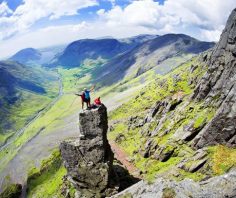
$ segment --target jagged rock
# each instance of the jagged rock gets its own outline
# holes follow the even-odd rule
[[[236,171],[231,172],[224,175],[212,178],[207,180],[203,182],[195,182],[190,179],[186,179],[178,182],[162,178],[158,178],[153,184],[147,184],[149,182],[141,181],[120,193],[111,197],[112,198],[120,198],[124,197],[141,198],[145,197],[156,198],[172,197],[179,198],[190,198],[188,197],[195,198],[220,198],[227,197],[231,198],[236,197]]]
[[[222,34],[219,42],[214,49],[208,61],[209,69],[201,80],[194,92],[192,99],[199,100],[197,101],[205,100],[208,105],[214,105],[218,110],[211,122],[208,123],[203,129],[196,137],[193,142],[192,146],[199,148],[209,145],[213,145],[219,143],[223,144],[227,144],[235,147],[236,145],[234,140],[236,135],[236,59],[234,54],[236,47],[236,9],[234,9],[229,17],[225,28]]]
[[[185,141],[190,141],[196,137],[196,136],[202,129],[205,125],[206,123],[206,119],[201,125],[195,128],[194,126],[194,122],[193,122],[185,127],[184,128],[184,133],[180,139],[184,140]]]
[[[130,118],[129,116],[128,123],[128,130],[138,128],[143,126],[144,125],[144,121],[137,116],[131,116]]]
[[[208,159],[206,150],[200,149],[194,153],[192,157],[189,157],[182,160],[177,166],[177,167],[182,169],[184,170],[192,173],[197,171],[203,167],[207,161]]]
[[[79,123],[80,133],[85,136],[86,139],[90,139],[97,138],[103,139],[106,143],[107,142],[106,133],[107,135],[108,126],[107,111],[105,106],[103,105],[101,105],[98,109],[88,110],[80,112],[79,117]]]
[[[192,173],[197,171],[198,170],[207,162],[207,158],[206,158],[204,159],[203,159],[193,162],[191,166],[189,167],[188,171]]]
[[[79,115],[80,131],[83,135],[81,138],[66,140],[60,144],[60,149],[62,157],[64,161],[64,165],[67,170],[67,178],[73,183],[75,187],[80,193],[81,197],[103,197],[109,195],[110,189],[112,188],[111,183],[111,179],[113,172],[112,168],[113,158],[114,155],[111,149],[107,139],[107,131],[108,127],[107,122],[107,114],[106,107],[103,105],[98,108],[98,109],[86,111],[81,112]]]
[[[190,73],[193,73],[198,67],[198,65],[191,65],[190,69]]]
[[[182,98],[176,98],[174,99],[168,104],[167,109],[168,113],[170,111],[176,110],[174,109],[182,102]]]
[[[154,154],[154,153],[158,147],[158,145],[155,140],[151,139],[148,139],[146,143],[145,144],[144,150],[141,150],[140,153],[144,158],[147,158]]]
[[[161,105],[161,104],[159,101],[157,102],[152,106],[144,120],[144,124],[145,123],[151,122],[151,121],[158,111]]]
[[[155,153],[154,154],[154,158],[162,162],[164,162],[168,160],[172,155],[174,152],[176,148],[176,146],[169,144],[166,145],[161,147],[157,149]]]

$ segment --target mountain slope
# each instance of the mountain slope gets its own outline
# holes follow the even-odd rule
[[[32,48],[26,48],[19,51],[16,54],[9,58],[9,60],[18,62],[22,64],[29,65],[41,65],[50,63],[55,57],[55,56],[59,54],[64,50],[65,46],[63,45],[59,45],[57,46],[53,46],[45,48],[36,49]]]
[[[61,65],[69,68],[78,66],[83,63],[86,59],[96,59],[100,58],[105,59],[109,59],[120,53],[126,51],[132,47],[132,45],[124,42],[119,42],[118,40],[114,39],[101,39],[97,40],[93,39],[85,39],[81,40],[75,41],[68,45],[64,51],[57,58],[52,64],[53,65]]]
[[[166,66],[160,65],[164,62],[169,59],[176,57],[182,57],[185,61],[184,57],[188,55],[195,55],[208,49],[214,46],[214,43],[204,42],[199,41],[193,38],[186,35],[180,34],[167,34],[147,41],[143,43],[135,48],[129,51],[114,58],[96,72],[97,77],[100,73],[100,78],[96,81],[100,81],[102,79],[106,82],[116,82],[124,78],[136,77],[141,74],[155,67],[156,69],[156,73],[162,74],[166,73],[181,63],[178,63],[175,65],[168,64],[168,62],[164,64]]]
[[[15,62],[9,61],[2,61],[0,64],[0,88],[1,92],[0,101],[0,117],[2,118],[0,122],[0,134],[8,136],[8,135],[21,127],[23,127],[26,121],[35,113],[44,107],[57,93],[57,80],[56,76],[39,68],[32,68]]]
[[[39,51],[33,48],[26,48],[24,49],[23,49],[18,52],[10,58],[10,60],[19,62],[20,63],[25,64],[29,62],[36,61],[40,60],[40,59],[42,55]]]

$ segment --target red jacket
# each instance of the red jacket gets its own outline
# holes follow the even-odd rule
[[[94,104],[97,105],[101,105],[102,104],[100,100],[100,98],[96,98],[94,101]]]

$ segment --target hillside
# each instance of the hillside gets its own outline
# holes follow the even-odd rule
[[[105,59],[109,59],[125,51],[129,50],[133,46],[132,43],[129,43],[121,42],[115,39],[97,39],[99,40],[91,39],[85,39],[81,40],[75,41],[68,45],[65,49],[50,65],[55,65],[53,66],[61,65],[67,68],[77,67],[81,64],[87,59],[99,59],[97,58]]]
[[[139,45],[133,49],[123,54],[117,56],[96,71],[95,76],[99,76],[98,77],[97,81],[102,82],[105,84],[113,82],[113,83],[123,79],[128,79],[136,77],[149,70],[154,68],[155,73],[159,74],[163,74],[167,73],[178,65],[189,59],[189,58],[214,46],[214,43],[206,42],[202,42],[195,39],[186,35],[180,34],[166,34],[149,40]]]
[[[233,39],[235,32],[236,10],[234,10],[228,20],[219,42],[214,49],[195,58],[179,67],[170,73],[154,81],[139,93],[135,98],[114,111],[110,114],[111,126],[110,138],[122,147],[129,155],[132,162],[141,170],[144,177],[149,180],[153,180],[158,177],[173,178],[180,180],[188,177],[197,181],[206,179],[213,176],[222,174],[230,170],[235,164],[235,157],[236,153],[235,146],[235,99],[236,95],[235,86],[235,53],[234,51],[236,43]]]
[[[50,63],[55,57],[55,56],[59,54],[64,50],[65,46],[63,45],[59,45],[57,46],[53,46],[45,48],[36,49],[32,48],[26,48],[19,51],[8,59],[11,61],[15,61],[18,62],[22,64],[29,65],[41,65]]]
[[[42,54],[37,50],[33,48],[27,48],[23,49],[19,51],[11,57],[9,58],[10,60],[18,62],[24,64],[31,62],[39,61],[41,58]]]
[[[2,61],[0,64],[0,90],[1,88],[0,104],[1,108],[0,113],[1,120],[0,125],[0,142],[2,145],[2,142],[16,131],[25,125],[27,121],[31,119],[34,114],[42,109],[57,95],[58,89],[57,77],[50,72],[46,72],[39,68],[35,69],[12,61]]]

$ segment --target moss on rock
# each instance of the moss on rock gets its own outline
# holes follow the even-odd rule
[[[20,197],[20,196],[22,192],[22,188],[21,184],[11,184],[7,186],[0,195],[1,198],[16,198]]]

